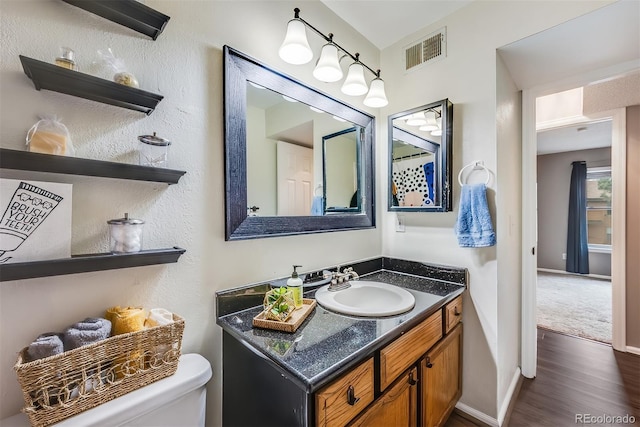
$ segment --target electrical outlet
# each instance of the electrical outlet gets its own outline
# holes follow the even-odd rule
[[[396,232],[405,232],[405,226],[404,219],[401,215],[397,215],[396,224]]]
[[[562,260],[566,260],[567,256],[567,255],[566,253],[562,253]]]

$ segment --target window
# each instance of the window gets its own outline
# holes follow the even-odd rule
[[[611,215],[612,211],[611,202],[612,189],[611,166],[606,167],[588,168],[587,173],[586,191],[587,195],[587,206],[588,242],[590,251],[601,251],[610,252],[611,248]]]

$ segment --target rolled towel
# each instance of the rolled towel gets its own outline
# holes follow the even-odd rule
[[[52,332],[42,334],[35,339],[28,347],[26,353],[26,361],[29,362],[63,353],[64,351],[64,347],[61,334]]]
[[[112,335],[117,335],[144,330],[145,313],[142,307],[123,307],[118,306],[107,309],[106,313],[106,318],[112,322]]]
[[[112,335],[117,335],[140,331],[144,329],[145,317],[145,313],[142,307],[123,307],[118,306],[107,309],[106,316],[112,323]],[[142,351],[133,351],[123,357],[119,357],[114,360],[116,378],[121,379],[126,376],[133,375],[140,369],[144,369],[144,352]]]
[[[173,315],[171,312],[163,308],[155,308],[150,310],[149,314],[144,324],[146,328],[149,328],[157,326],[163,326],[174,322]]]
[[[71,326],[65,330],[63,335],[65,352],[67,351],[98,342],[110,337],[112,328],[112,324],[109,320],[102,318],[86,318],[86,319]]]
[[[150,310],[149,314],[145,322],[145,327],[150,328],[158,326],[164,326],[174,322],[173,315],[171,312],[163,308],[155,308]],[[172,345],[168,344],[161,344],[153,347],[151,354],[147,354],[145,358],[145,367],[158,367],[162,365],[164,358],[172,348]]]

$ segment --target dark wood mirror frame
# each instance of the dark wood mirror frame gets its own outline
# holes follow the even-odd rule
[[[389,170],[388,211],[403,212],[445,212],[452,211],[452,154],[453,104],[447,99],[439,101],[388,116],[388,135],[389,157],[388,166]],[[415,145],[434,153],[436,158],[434,173],[435,183],[434,187],[436,202],[433,206],[393,206],[393,192],[392,188],[393,176],[393,151],[394,129],[396,135],[403,133],[421,141]],[[442,125],[442,134],[440,144],[413,135],[407,132],[394,127],[394,120],[411,114],[428,110],[434,108],[441,108]]]
[[[228,46],[224,46],[224,125],[225,147],[225,240],[236,240],[370,228],[375,227],[374,197],[373,185],[374,179],[373,147],[375,123],[374,117],[360,111],[265,65],[250,57]],[[247,191],[246,94],[247,80],[344,119],[363,128],[364,136],[359,147],[360,173],[360,192],[361,210],[356,213],[333,213],[321,216],[248,216]]]

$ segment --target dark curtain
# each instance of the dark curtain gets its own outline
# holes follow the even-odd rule
[[[587,169],[586,162],[582,161],[576,161],[572,163],[573,168],[571,176],[569,202],[568,219],[567,252],[566,267],[566,271],[576,273],[585,274],[589,274],[588,241],[586,206],[586,183]]]

